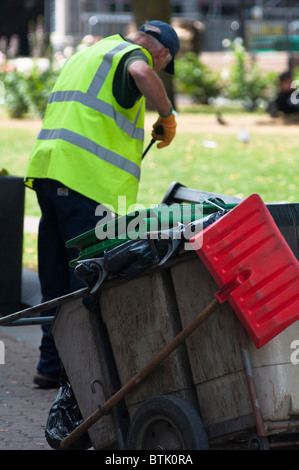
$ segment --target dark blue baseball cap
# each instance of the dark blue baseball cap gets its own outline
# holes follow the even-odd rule
[[[154,20],[146,23],[141,26],[140,30],[156,38],[160,42],[167,48],[169,49],[172,59],[170,63],[166,66],[165,71],[171,74],[174,74],[174,58],[180,47],[180,43],[177,34],[173,28],[168,24],[164,22],[158,20]]]

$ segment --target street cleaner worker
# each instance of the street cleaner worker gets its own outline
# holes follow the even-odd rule
[[[151,21],[141,26],[140,30],[125,38],[118,34],[103,39],[69,58],[64,65],[51,93],[41,129],[33,147],[26,174],[25,184],[35,190],[41,211],[38,239],[38,270],[43,303],[84,287],[69,266],[69,261],[79,257],[76,249],[64,247],[67,241],[95,227],[99,220],[95,213],[97,206],[112,207],[118,215],[118,196],[126,197],[127,208],[136,202],[140,175],[144,136],[145,98],[152,103],[159,115],[153,126],[152,137],[159,141],[158,148],[162,148],[170,144],[176,134],[176,121],[172,106],[162,82],[157,73],[164,70],[170,74],[174,74],[174,58],[179,49],[179,40],[172,26],[160,21]],[[39,361],[33,383],[42,388],[59,387],[60,361],[53,339],[49,333],[50,325],[43,325]],[[156,135],[155,130],[161,124],[164,133]],[[48,311],[44,314],[48,316],[56,312]]]

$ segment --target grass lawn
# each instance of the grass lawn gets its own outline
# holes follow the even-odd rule
[[[197,106],[190,109],[180,110],[176,138],[169,147],[158,151],[153,145],[143,161],[138,203],[147,206],[160,203],[165,193],[172,182],[176,181],[188,187],[205,191],[236,196],[243,198],[257,192],[265,202],[299,202],[299,177],[298,164],[299,160],[298,129],[299,124],[286,124],[282,121],[271,119],[263,113],[247,113],[240,109],[226,109],[221,111],[227,125],[220,125],[215,116],[215,110],[210,107]],[[1,128],[0,139],[1,150],[0,159],[0,168],[6,168],[11,175],[24,176],[31,149],[40,127],[40,120],[9,120],[1,112],[0,119]],[[36,234],[24,234],[24,266],[36,269]],[[33,190],[26,189],[25,204],[25,214],[39,217],[40,213]],[[151,137],[150,133],[152,124],[156,121],[156,113],[148,112],[146,119],[145,147],[150,141]],[[245,129],[250,135],[249,143],[241,142],[237,137],[241,129]]]
[[[6,120],[0,114],[0,124],[1,128],[0,137],[0,169],[5,168],[9,173],[11,175],[23,177],[25,174],[29,156],[32,147],[40,126],[40,121],[31,120]],[[39,216],[40,212],[36,200],[36,196],[33,190],[26,189],[25,198],[25,215]]]
[[[177,181],[189,187],[205,191],[237,196],[243,198],[257,192],[267,202],[299,202],[299,179],[298,164],[299,160],[298,129],[299,124],[290,126],[269,119],[266,115],[255,114],[225,115],[227,125],[223,126],[218,124],[214,115],[194,114],[182,114],[178,119],[178,125],[177,136],[170,146],[162,150],[158,150],[153,146],[144,160],[139,195],[139,201],[146,205],[150,203],[159,203],[171,182]],[[245,130],[249,133],[250,139],[248,143],[241,142],[238,137],[241,130]]]

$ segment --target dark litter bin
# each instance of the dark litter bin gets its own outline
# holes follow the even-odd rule
[[[289,245],[297,259],[299,259],[299,203],[290,204],[292,203],[282,203],[280,204],[267,204],[267,207],[274,220],[280,231]]]
[[[12,176],[0,176],[0,244],[1,248],[0,253],[0,314],[5,315],[10,313],[21,307],[22,262],[23,236],[24,205],[25,193],[23,178]]]

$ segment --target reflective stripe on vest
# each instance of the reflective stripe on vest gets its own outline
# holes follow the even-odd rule
[[[104,58],[97,71],[88,89],[87,93],[92,95],[97,96],[102,86],[111,67],[112,62],[114,55],[130,46],[132,44],[125,43],[121,43],[113,49],[105,54]]]
[[[73,144],[82,149],[86,150],[107,162],[134,176],[139,180],[140,178],[140,167],[136,164],[128,160],[124,157],[103,147],[91,140],[86,137],[66,129],[42,129],[39,134],[38,139],[43,140],[61,139],[69,143]]]
[[[141,110],[141,106],[136,119],[134,123],[133,123],[126,118],[120,113],[115,110],[112,105],[94,97],[93,95],[88,92],[84,93],[80,91],[56,91],[50,95],[49,104],[56,102],[60,102],[75,101],[99,112],[110,118],[114,119],[117,126],[121,128],[127,135],[134,139],[143,140],[144,136],[144,129],[136,128],[136,124],[138,120]]]

